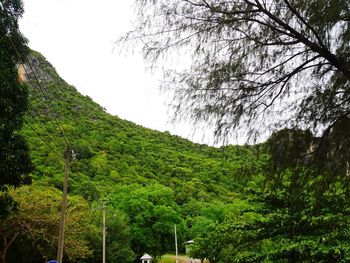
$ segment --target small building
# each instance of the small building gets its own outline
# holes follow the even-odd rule
[[[152,257],[146,253],[140,258],[142,262],[143,263],[151,263],[152,261]]]

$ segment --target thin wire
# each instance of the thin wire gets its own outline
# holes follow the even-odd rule
[[[52,121],[54,119],[57,124],[63,135],[63,137],[67,145],[68,146],[72,145],[71,144],[68,137],[65,133],[63,127],[62,128],[63,124],[60,122],[59,118],[52,118],[50,114],[48,114],[48,118]],[[32,71],[35,79],[38,84],[40,90],[44,97],[46,92],[47,95],[48,94],[50,93],[48,92],[45,87],[44,89],[35,72],[35,71],[32,66],[30,62],[29,62],[25,64],[28,64]],[[29,78],[29,75],[26,70],[26,74]],[[25,69],[25,67],[23,63],[23,68]],[[33,90],[36,90],[34,87]],[[47,110],[46,112],[48,113]]]
[[[61,86],[54,87],[57,89],[57,90],[63,94],[64,94],[64,91],[59,87]],[[38,72],[40,71],[36,68],[39,68],[35,65],[37,64],[33,62],[34,67],[37,73]],[[64,80],[59,77],[58,76],[58,81],[60,82],[64,82]],[[34,55],[33,57],[36,59],[37,59]],[[45,87],[44,85],[44,89],[47,90]],[[39,63],[40,65],[40,62]]]
[[[18,57],[18,58],[22,63],[27,76],[29,76],[28,72],[27,71],[24,66],[25,64],[18,51],[11,37],[8,37],[6,34],[6,36],[10,41]],[[61,125],[62,125],[59,120],[60,119],[55,119],[58,125],[57,125],[61,131],[63,135],[64,141],[65,139],[65,144],[66,144],[68,148],[71,144],[68,139]],[[39,87],[39,88],[43,95],[45,95],[44,90],[30,62],[28,63],[27,63],[31,69],[34,75],[34,77]],[[53,120],[53,119],[49,113],[49,112],[45,110],[49,119]],[[6,27],[3,21],[0,18],[0,20],[6,32]],[[10,10],[4,9],[4,10],[8,11],[8,12],[13,19],[13,16]],[[24,49],[20,50],[23,51],[23,50]]]
[[[40,123],[34,118],[31,119],[35,122],[35,123],[40,129],[45,137],[48,137],[51,141],[55,142],[53,141],[57,141],[54,139],[59,138],[58,136],[51,133],[52,134],[50,135],[49,134],[47,131],[48,130],[46,130],[42,127],[44,123]],[[56,143],[56,147],[59,148],[57,144]],[[52,137],[50,136],[52,135],[53,136],[55,137]],[[52,144],[55,145],[54,143]]]
[[[43,135],[44,133],[45,137],[49,137],[51,139],[55,137],[51,137],[50,136],[45,129],[43,129],[41,124],[45,124],[46,123],[42,121],[40,125],[35,118],[32,118],[32,119],[40,128],[43,132]],[[54,136],[59,139],[61,138],[59,137],[54,133],[52,131],[50,134],[53,136]],[[31,102],[29,105],[29,107],[34,111],[35,111],[33,106]],[[11,71],[7,68],[4,68],[8,71],[9,74],[10,72]],[[48,144],[48,142],[45,142],[45,144]],[[63,140],[62,142],[64,143]],[[31,128],[33,128],[32,126]],[[50,132],[50,130],[48,131]],[[36,133],[38,133],[37,131]],[[53,139],[52,141],[54,141]]]
[[[52,118],[48,111],[45,109],[44,108],[45,113],[49,116],[48,117],[51,121],[54,119],[58,124],[58,126],[61,131],[68,147],[70,146],[69,140],[68,140],[62,127],[62,123],[60,123],[59,119],[57,119]],[[27,65],[28,64],[32,71],[35,79],[38,84],[39,88],[43,95],[44,96],[45,96],[45,92],[42,90],[45,90],[47,94],[48,94],[47,90],[41,86],[41,83],[35,73],[35,71],[32,66],[30,62],[28,61]],[[26,64],[21,57],[12,39],[13,38],[7,37],[10,41],[13,47],[14,48],[19,60],[22,62],[24,71],[25,71],[27,76],[29,77],[29,75],[24,65]],[[6,10],[8,9],[2,8],[7,11],[9,11],[8,12],[12,18],[14,18],[12,13],[11,10]],[[1,22],[6,32],[6,28],[2,20],[1,21]],[[20,44],[21,51],[23,52],[24,50]],[[17,30],[15,27],[14,29],[17,31]],[[36,92],[36,89],[32,89],[35,90]]]
[[[42,137],[29,122],[25,119],[24,120],[24,121],[36,134],[49,148],[57,157],[64,161],[66,160],[62,157],[64,156],[59,155],[56,151],[47,141],[42,138]]]
[[[50,118],[48,119],[50,120],[44,120],[37,111],[35,111],[34,105],[32,101],[30,103],[30,108],[37,113],[38,113],[38,118],[41,119],[41,123],[46,124],[49,122],[50,122],[52,128],[49,128],[49,125],[46,125],[49,132],[51,132],[53,136],[63,143],[63,144],[67,144],[66,143],[60,136],[56,135],[55,128],[55,127],[52,122]],[[33,99],[37,99],[40,101],[41,98],[37,91],[35,91],[37,95],[38,96],[34,96],[34,93],[31,94],[33,97]],[[45,112],[47,116],[47,110],[40,104],[39,104],[41,109]],[[35,88],[36,87],[32,87],[33,91],[34,92]],[[35,118],[36,117],[32,118],[35,119]]]
[[[28,121],[24,119],[24,120],[26,123],[37,135],[49,148],[52,152],[56,154],[57,157],[64,160],[63,157],[58,154],[47,141],[44,140],[41,136]],[[9,37],[7,37],[10,41],[13,47],[14,48],[19,60],[23,62],[23,61],[11,38]],[[1,19],[0,18],[1,23],[4,28],[4,29],[6,33],[6,27]],[[41,128],[43,128],[40,125],[38,126]],[[27,75],[27,72],[26,73]]]
[[[34,113],[38,115],[34,116],[33,117],[32,121],[33,119],[36,123],[37,122],[36,119],[40,119],[38,121],[42,124],[47,124],[48,121],[40,117],[40,113],[37,112],[34,107],[33,102],[30,101],[29,105],[28,105],[31,110]],[[49,128],[49,125],[46,125],[47,129],[47,131],[45,131],[45,133],[48,132],[51,134],[52,138],[54,138],[61,142],[61,143],[66,144],[65,141],[61,140],[63,139],[57,135],[56,134],[53,130]],[[46,136],[50,137],[49,135]],[[43,131],[45,130],[43,129],[42,129]],[[33,97],[34,99],[34,96]]]
[[[33,99],[37,99],[41,102],[41,98],[39,94],[34,86],[31,87],[33,93],[29,94],[32,96],[32,101],[31,99],[29,105],[31,109],[31,110],[35,112],[37,114],[37,118],[41,120],[39,121],[43,124],[46,124],[47,130],[56,138],[64,144],[66,144],[65,141],[61,140],[63,139],[57,135],[56,134],[56,128],[51,121],[52,120],[47,120],[43,119],[40,115],[36,110],[33,103]],[[37,108],[39,108],[40,105],[40,108],[44,111],[45,111],[47,117],[47,111],[40,102]],[[50,125],[47,125],[48,122],[50,122],[52,128],[50,128]],[[35,97],[34,93],[35,91],[36,95]],[[35,117],[32,118],[35,120]]]
[[[60,122],[59,119],[55,118],[57,119],[52,118],[51,114],[48,112],[46,108],[43,108],[49,120],[51,121],[55,120],[56,123],[61,132],[62,132],[64,141],[67,146],[71,145],[68,139],[65,134]],[[28,64],[32,71],[34,75],[34,79],[35,79],[42,94],[45,96],[45,92],[43,90],[43,86],[42,88],[41,83],[38,78],[30,62],[26,63],[22,60],[24,70],[25,70],[27,76],[29,76],[29,75],[24,65],[27,64]],[[33,91],[37,92],[38,91],[34,88],[33,87]],[[46,93],[48,94],[47,90]],[[13,44],[14,46],[14,43]],[[15,46],[14,47],[15,49]]]
[[[56,135],[54,131],[55,131],[55,127],[53,125],[51,121],[50,123],[53,128],[54,129],[49,129],[49,131],[51,131],[53,135],[57,137],[63,144],[66,144],[66,142],[62,140],[62,138]],[[18,50],[15,50],[18,57],[22,62],[23,64],[23,60],[20,57],[19,52],[18,54]],[[37,92],[34,86],[33,89],[36,93],[37,95],[37,97],[40,101],[40,97]],[[45,108],[41,107],[45,112],[47,116],[48,115],[49,117],[49,114]],[[28,76],[28,72],[26,70],[24,66],[23,67],[24,69],[27,76]],[[4,24],[1,19],[1,22],[4,27],[4,29],[6,29]],[[14,48],[15,48],[14,43],[11,41]],[[12,40],[9,38],[8,38],[8,39]],[[46,126],[49,127],[49,125]],[[44,121],[43,123],[45,123]],[[33,107],[32,108],[33,110]],[[50,120],[50,117],[49,118]]]

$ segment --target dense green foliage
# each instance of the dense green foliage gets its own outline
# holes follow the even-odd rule
[[[212,262],[344,262],[350,261],[349,241],[350,207],[348,203],[350,186],[349,179],[341,165],[335,166],[339,162],[332,160],[337,149],[339,139],[339,128],[344,127],[348,120],[343,120],[343,124],[335,125],[329,136],[326,149],[315,152],[310,151],[310,144],[320,138],[314,138],[309,131],[283,130],[273,134],[267,143],[270,158],[265,164],[264,173],[259,176],[254,176],[243,191],[245,198],[251,201],[248,209],[242,208],[227,215],[223,221],[213,225],[197,237],[197,242],[190,252],[197,257],[209,257]],[[314,159],[315,155],[325,155],[322,165],[318,164],[319,156]],[[338,153],[339,158],[347,153],[346,149],[343,153]],[[284,154],[277,148],[283,148]]]
[[[241,146],[230,146],[217,148],[196,144],[176,136],[148,129],[110,115],[88,97],[83,96],[59,77],[52,66],[39,53],[32,51],[31,60],[37,67],[36,75],[40,77],[44,89],[40,90],[32,75],[28,75],[31,98],[31,109],[27,117],[31,127],[26,126],[22,133],[26,138],[30,146],[30,152],[35,168],[31,175],[35,181],[62,189],[63,179],[63,162],[62,157],[66,147],[62,141],[63,133],[69,138],[77,158],[72,164],[69,183],[69,194],[81,196],[90,203],[92,209],[98,208],[103,200],[107,200],[107,257],[124,256],[123,262],[130,262],[145,252],[155,256],[174,251],[174,224],[177,224],[180,251],[185,252],[184,241],[197,235],[204,223],[222,221],[233,200],[239,201],[239,193],[243,183],[249,179],[249,174],[260,171],[261,163],[267,158],[260,153],[258,148]],[[101,233],[87,238],[91,245],[92,256],[87,260],[93,262],[101,258]],[[129,239],[119,239],[116,233],[120,231],[129,234]],[[101,228],[101,213],[93,223]],[[120,221],[113,222],[113,214],[121,217]]]
[[[22,184],[30,183],[30,179],[28,175],[32,167],[27,144],[24,139],[19,133],[23,123],[23,118],[28,106],[28,91],[26,86],[20,83],[18,76],[17,64],[25,61],[29,51],[26,45],[26,40],[19,31],[18,26],[18,20],[21,16],[23,12],[22,2],[19,0],[0,1],[0,102],[0,220],[6,220],[14,206],[14,201],[7,192],[8,186],[18,186]],[[0,248],[0,262],[3,262],[6,255],[7,247],[6,235],[0,230],[0,238],[2,245]]]
[[[169,58],[170,66],[175,55],[190,54],[192,65],[187,68],[175,66],[166,72],[169,81],[164,82],[174,95],[175,117],[188,117],[195,122],[210,124],[215,128],[215,135],[222,140],[241,129],[254,137],[271,131],[275,132],[263,147],[269,157],[251,177],[246,177],[245,188],[240,190],[240,199],[249,200],[250,207],[231,212],[227,208],[223,220],[211,224],[207,221],[190,252],[202,258],[209,257],[211,262],[259,262],[263,261],[292,262],[348,262],[349,220],[347,201],[349,197],[349,167],[350,123],[349,104],[350,62],[349,58],[350,20],[350,10],[349,1],[337,0],[273,0],[269,1],[259,0],[135,0],[137,8],[137,19],[135,28],[119,41],[125,44],[142,39],[143,51],[146,59],[154,66],[159,61],[168,66],[164,59]],[[313,133],[321,135],[316,138]]]
[[[12,185],[17,186],[25,182],[26,176],[30,171],[31,165],[29,158],[27,146],[23,138],[18,133],[22,126],[23,118],[28,106],[28,94],[27,87],[18,82],[17,63],[24,61],[29,53],[25,40],[19,31],[17,21],[23,13],[22,2],[17,0],[5,1],[0,8],[0,102],[0,189],[7,185]],[[1,204],[0,209],[3,209],[3,205]]]
[[[75,243],[77,259],[73,257],[69,249],[65,251],[65,262],[96,262],[102,259],[102,225],[101,204],[106,202],[107,248],[106,255],[108,261],[136,262],[143,253],[159,256],[167,252],[174,252],[174,224],[177,225],[180,251],[198,258],[208,258],[212,262],[345,262],[349,260],[349,206],[347,202],[349,194],[348,179],[343,173],[347,171],[341,161],[335,170],[334,151],[339,151],[338,130],[346,124],[334,125],[325,139],[325,150],[317,152],[312,151],[313,142],[320,140],[307,131],[283,130],[275,134],[264,144],[253,146],[229,146],[217,148],[192,143],[177,136],[148,129],[110,115],[90,99],[79,94],[74,88],[63,81],[43,56],[36,52],[32,52],[31,60],[38,66],[38,73],[46,90],[40,91],[33,80],[29,81],[32,111],[26,116],[32,127],[26,126],[22,132],[28,142],[35,168],[31,175],[35,183],[29,193],[26,187],[18,189],[14,197],[27,196],[22,202],[43,196],[41,204],[50,210],[52,200],[45,196],[56,196],[63,184],[63,155],[65,148],[62,138],[63,134],[68,137],[77,156],[70,173],[69,194],[72,204],[80,204],[79,208],[68,213],[77,222],[83,216],[81,223],[87,230],[75,231],[73,226],[67,225],[67,242]],[[18,250],[25,256],[32,246],[35,257],[28,257],[28,262],[36,262],[34,258],[53,257],[55,249],[55,230],[44,225],[36,230],[43,234],[39,239],[34,235],[23,234],[17,237],[8,251],[8,258],[18,260]],[[30,226],[35,214],[34,210],[23,219]],[[21,205],[9,218],[21,218]],[[46,222],[53,225],[57,224],[57,217],[49,217]],[[319,156],[324,156],[323,168],[318,164]],[[186,247],[184,241],[194,239],[194,243]],[[345,151],[341,158],[348,158]],[[6,230],[6,223],[1,226]]]
[[[60,191],[47,185],[41,185],[35,184],[31,186],[24,186],[10,191],[11,195],[14,199],[17,207],[16,211],[12,213],[7,220],[1,222],[1,230],[9,242],[11,239],[14,244],[10,249],[8,258],[9,263],[17,261],[27,262],[29,251],[31,260],[43,261],[41,258],[52,258],[56,257],[57,237],[60,215],[60,209],[61,195]],[[82,197],[76,196],[70,196],[68,202],[68,212],[66,236],[66,251],[67,259],[74,261],[88,257],[91,253],[88,244],[88,236],[98,231],[92,222],[92,214],[87,203]],[[26,250],[26,253],[17,253],[22,248]],[[24,241],[30,240],[29,244]]]

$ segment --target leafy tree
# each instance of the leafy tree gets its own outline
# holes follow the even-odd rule
[[[175,50],[183,58],[186,53],[192,58],[191,67],[179,72],[165,72],[174,88],[174,108],[176,118],[189,117],[196,122],[201,121],[214,125],[216,137],[223,140],[234,130],[241,128],[248,130],[250,135],[262,134],[271,129],[287,128],[273,134],[266,146],[270,156],[264,172],[267,181],[258,185],[265,190],[261,192],[254,182],[249,185],[262,206],[235,214],[221,222],[209,233],[200,234],[193,251],[201,252],[200,257],[207,256],[213,262],[260,262],[264,261],[291,262],[311,262],[318,261],[331,262],[348,261],[349,224],[348,205],[344,203],[349,193],[349,132],[350,34],[350,7],[348,1],[324,0],[303,1],[299,0],[185,0],[175,1],[157,0],[136,0],[138,7],[138,26],[124,37],[121,42],[142,39],[144,55],[151,63],[162,62],[164,58],[173,58]],[[317,139],[312,133],[322,134]]]
[[[107,206],[106,211],[106,261],[109,262],[118,261],[122,262],[129,263],[134,261],[135,256],[131,248],[131,237],[130,228],[128,222],[124,213],[119,210],[114,209],[110,206]],[[95,218],[96,224],[100,226],[100,231],[92,236],[90,241],[94,248],[93,257],[86,262],[99,262],[102,258],[102,210],[96,210],[100,212],[95,214]]]
[[[94,154],[90,146],[87,142],[83,140],[78,140],[80,141],[76,141],[73,146],[74,151],[77,156],[77,159],[87,159],[91,158]]]
[[[107,229],[108,229],[106,241],[108,245],[109,243],[106,257],[109,262],[111,262],[117,259],[122,262],[133,262],[135,256],[131,248],[131,236],[130,229],[127,224],[127,221],[124,215],[119,211],[114,210],[112,215],[111,212],[107,218]]]
[[[347,0],[313,0],[309,1],[297,0],[179,0],[136,0],[138,7],[138,22],[135,30],[128,33],[120,42],[143,39],[143,51],[146,58],[153,63],[168,56],[174,58],[174,51],[192,58],[192,67],[168,76],[175,86],[175,112],[178,117],[189,116],[195,121],[205,121],[215,125],[215,134],[222,139],[238,127],[250,128],[251,134],[263,132],[264,128],[288,127],[295,126],[322,129],[330,125],[343,116],[349,116],[350,46],[350,8]]]
[[[10,190],[10,194],[16,204],[16,208],[9,216],[6,220],[2,220],[0,225],[1,251],[1,262],[5,262],[5,257],[11,246],[16,245],[16,240],[21,239],[25,239],[30,243],[33,250],[37,250],[37,253],[43,257],[55,258],[56,254],[57,237],[58,233],[61,192],[48,186],[39,186],[35,184],[31,186],[23,186],[19,188]],[[92,223],[92,218],[89,212],[90,210],[88,204],[80,197],[73,196],[69,198],[67,214],[65,246],[65,256],[72,261],[88,257],[92,253],[88,245],[87,236],[88,234],[96,232],[96,228]]]
[[[146,252],[156,256],[162,255],[163,253],[174,250],[173,239],[174,241],[174,224],[178,224],[179,240],[183,240],[183,234],[185,229],[184,222],[177,210],[179,209],[174,201],[173,193],[169,188],[156,184],[144,187],[134,184],[126,187],[120,187],[112,194],[112,204],[116,206],[128,216],[132,239],[132,246],[133,250],[138,256]]]
[[[350,221],[349,212],[349,206],[346,202],[346,195],[343,187],[338,183],[333,185],[325,194],[321,204],[313,191],[313,185],[309,183],[295,187],[296,194],[290,191],[289,180],[287,175],[284,180],[284,184],[265,191],[260,191],[260,196],[254,196],[259,205],[254,205],[239,212],[228,214],[224,221],[196,237],[195,244],[191,252],[198,256],[211,258],[211,262],[342,262],[349,262],[349,245],[350,237],[348,229]]]
[[[11,185],[18,186],[24,183],[30,183],[28,175],[32,167],[28,152],[28,147],[24,139],[18,132],[22,128],[23,116],[27,109],[28,101],[28,94],[27,87],[19,83],[16,64],[26,60],[28,53],[28,49],[26,46],[26,40],[19,31],[17,21],[21,16],[23,12],[22,1],[16,0],[2,1],[0,7],[0,59],[1,63],[0,68],[0,161],[0,186],[1,190],[5,189],[4,185]],[[1,195],[0,202],[0,210],[8,210],[5,205],[10,202],[7,195]]]
[[[310,132],[306,131],[285,129],[273,134],[266,144],[270,157],[266,162],[266,168],[263,175],[253,176],[244,189],[244,198],[251,201],[251,206],[237,202],[238,209],[226,209],[225,218],[210,229],[197,235],[196,242],[190,252],[197,256],[210,258],[211,262],[345,262],[349,261],[349,245],[350,237],[348,229],[350,221],[349,206],[347,201],[350,191],[350,183],[347,173],[347,167],[340,159],[349,153],[344,148],[344,153],[339,153],[345,142],[340,143],[344,134],[343,128],[347,127],[348,119],[341,122],[335,124],[322,145],[315,153],[312,149],[313,142],[320,138],[314,138]]]

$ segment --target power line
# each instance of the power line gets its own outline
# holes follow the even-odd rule
[[[32,87],[33,93],[29,94],[33,96],[33,98],[32,100],[30,100],[29,106],[33,112],[34,111],[37,114],[35,118],[33,115],[33,120],[35,121],[36,117],[39,119],[42,124],[46,125],[48,132],[51,132],[51,135],[55,138],[62,142],[63,144],[67,144],[66,143],[60,136],[56,135],[56,128],[53,124],[51,120],[46,120],[41,117],[41,114],[36,111],[37,108],[39,108],[39,106],[35,108],[33,102],[33,99],[38,99],[40,102],[41,100],[41,98],[39,94],[36,90],[35,87]],[[46,108],[44,108],[44,106],[39,103],[40,107],[46,114],[47,117],[48,115]],[[49,125],[48,126],[48,121],[51,124]],[[34,93],[35,91],[36,95],[35,97]],[[45,130],[43,129],[42,129],[43,131]],[[51,125],[51,129],[50,127]]]
[[[57,157],[64,160],[63,157],[58,154],[56,150],[54,150],[52,146],[45,140],[42,137],[28,121],[24,119],[25,122],[35,133],[49,148]],[[21,61],[24,65],[23,61],[24,62],[15,45],[12,39],[6,35],[5,36],[7,37],[11,44],[20,62]],[[2,25],[6,33],[6,27],[2,19],[0,19]],[[65,137],[66,141],[67,142],[63,143],[69,145],[69,143]],[[0,1],[0,8],[4,9]],[[24,69],[27,75],[29,75],[28,74],[24,66],[23,67]],[[36,79],[38,84],[40,85],[40,83],[36,77]],[[50,117],[49,113],[46,111],[48,116]],[[43,130],[44,130],[40,125],[38,126]],[[59,138],[58,135],[57,138]],[[61,126],[60,128],[62,129]],[[23,51],[22,49],[21,51]]]
[[[58,127],[62,133],[64,141],[67,146],[71,145],[62,127],[62,123],[56,118],[52,118],[51,114],[49,112],[46,108],[43,108],[43,109],[47,115],[48,119],[51,121],[55,120],[55,123],[56,121]],[[26,63],[28,64],[32,71],[34,75],[34,79],[35,79],[42,94],[45,96],[45,93],[40,81],[39,80],[30,62]],[[29,76],[29,75],[24,65],[25,65],[24,61],[22,60],[24,70],[25,70],[27,76]],[[33,91],[37,92],[37,91],[33,86]],[[47,90],[46,93],[47,94],[48,94]],[[40,98],[39,95],[38,98]]]
[[[34,118],[32,118],[32,119],[37,126],[39,127],[42,132],[42,133],[44,136],[49,138],[50,140],[50,141],[54,142],[56,138],[60,138],[58,136],[52,133],[50,134],[52,135],[49,134],[47,130],[46,130],[42,127],[43,125],[41,124],[45,124],[44,125],[46,124],[42,122],[40,123]],[[26,123],[28,123],[27,120]],[[55,145],[55,143],[52,144]],[[59,146],[57,145],[56,145],[57,147]]]
[[[42,124],[45,124],[45,122],[41,121],[41,124],[39,124],[36,119],[37,118],[32,118],[32,119],[42,131],[46,138],[47,137],[52,138],[47,132],[41,125]],[[24,120],[28,125],[40,138],[45,144],[49,146],[50,149],[53,148],[48,142],[44,140],[42,136],[36,131],[34,127],[27,122],[25,118]],[[61,139],[55,133],[51,133],[51,135],[57,137],[55,138]],[[31,105],[29,105],[32,110],[34,110],[33,105],[29,104]],[[7,68],[4,69],[7,70],[9,74],[10,72],[11,71]],[[54,153],[57,155],[57,152]],[[61,141],[64,143],[62,140]],[[52,141],[54,141],[53,139]]]
[[[52,118],[50,114],[49,113],[48,118],[52,120],[53,119],[58,123],[58,126],[61,131],[63,135],[63,137],[67,145],[67,146],[71,145],[71,144],[68,137],[65,133],[61,122],[58,118]],[[28,64],[32,71],[35,79],[38,84],[40,90],[43,95],[44,97],[46,92],[47,95],[48,94],[50,93],[41,85],[41,83],[38,78],[30,62],[26,63]],[[26,75],[29,76],[29,75],[26,70],[24,64],[23,65],[23,66],[26,72]],[[35,88],[32,89],[35,90]],[[35,66],[34,67],[35,69]]]
[[[39,103],[41,109],[45,112],[49,120],[44,120],[37,111],[36,111],[32,100],[29,105],[31,109],[37,113],[37,118],[41,120],[41,123],[46,124],[47,124],[46,126],[49,132],[51,132],[54,137],[56,138],[64,144],[66,144],[66,143],[60,136],[56,135],[56,128],[53,124],[52,121],[48,115],[48,110],[47,112],[46,107]],[[30,95],[33,95],[33,99],[37,99],[41,102],[41,98],[38,92],[36,91],[35,87],[32,87],[33,93]],[[49,125],[48,126],[48,121],[51,124]],[[36,95],[35,97],[34,93],[35,91]],[[39,106],[37,107],[38,109],[39,107]],[[35,117],[32,118],[35,119]],[[51,125],[51,129],[50,127]]]
[[[33,112],[37,115],[35,116],[33,116],[32,120],[38,124],[44,133],[46,133],[47,136],[55,139],[59,141],[65,145],[66,144],[65,141],[61,140],[63,139],[57,135],[56,134],[54,129],[49,129],[49,125],[47,125],[47,123],[48,121],[43,119],[40,115],[35,109],[33,104],[31,102],[30,105],[30,109],[32,110],[32,114]],[[45,125],[47,128],[47,130],[45,132],[44,128],[42,128],[40,124]],[[49,131],[50,135],[47,134]],[[39,121],[40,123],[39,125],[38,123]],[[50,124],[52,124],[51,121]],[[39,119],[38,121],[36,120]]]
[[[42,137],[30,123],[25,120],[24,120],[25,122],[36,134],[49,148],[57,157],[64,161],[66,160],[62,157],[64,156],[59,155],[56,151],[47,141],[42,138]]]
[[[7,36],[7,37],[10,41],[12,45],[19,60],[22,64],[27,76],[29,76],[29,75],[24,65],[26,64],[21,57],[12,39],[12,38]],[[58,125],[57,125],[61,132],[62,132],[63,138],[67,147],[71,145],[61,125],[63,124],[61,123],[60,123],[59,119],[55,119]],[[28,64],[32,71],[34,75],[34,78],[36,81],[40,90],[45,97],[44,89],[41,85],[41,83],[38,78],[30,62],[28,62]],[[50,114],[46,109],[44,109],[47,115],[50,120],[54,120],[53,119]],[[3,21],[0,19],[5,31],[6,31],[6,27]],[[11,17],[13,18],[13,16],[10,10],[5,10],[9,12]],[[22,47],[20,45],[21,51],[23,51]],[[46,93],[48,94],[47,90]],[[35,90],[35,89],[36,88],[32,89]]]

